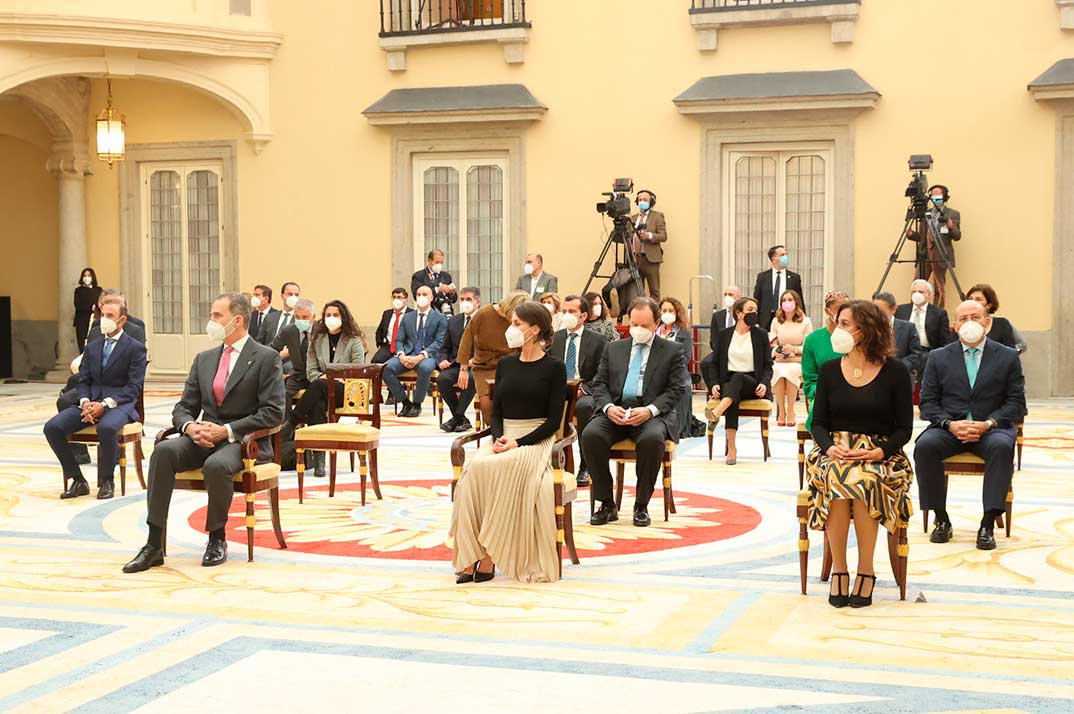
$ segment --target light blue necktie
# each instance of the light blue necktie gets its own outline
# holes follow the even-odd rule
[[[577,375],[577,349],[576,342],[577,334],[573,333],[568,333],[568,344],[566,354],[567,379],[575,379]]]
[[[633,349],[633,354],[629,365],[627,374],[623,389],[623,401],[631,400],[639,398],[638,389],[642,365],[644,344],[636,344]]]
[[[971,390],[974,388],[978,372],[978,362],[977,358],[978,348],[969,348],[964,352],[968,379]],[[967,420],[973,420],[972,413],[967,413]]]
[[[116,339],[109,338],[105,340],[105,344],[103,350],[103,366],[107,367],[116,342]]]

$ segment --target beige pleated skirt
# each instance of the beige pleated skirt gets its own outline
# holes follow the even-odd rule
[[[521,582],[552,582],[558,579],[559,565],[557,561],[553,485],[550,459],[554,436],[535,445],[524,446],[499,454],[494,454],[490,443],[466,461],[456,489],[450,529],[454,537],[454,568],[457,574],[488,555],[500,571]],[[504,436],[516,439],[528,434],[543,423],[542,419],[504,421]]]

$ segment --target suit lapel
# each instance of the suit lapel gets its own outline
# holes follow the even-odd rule
[[[118,358],[127,347],[127,341],[133,339],[123,333],[115,344],[107,366],[104,365],[103,355],[105,342],[107,338],[101,339],[101,371],[102,375],[109,368],[118,363]]]
[[[988,376],[988,372],[993,369],[996,361],[998,351],[995,343],[991,343],[991,340],[986,339],[985,343],[982,343],[977,375],[973,388],[971,390],[971,395],[977,392],[977,386],[985,382]]]
[[[254,340],[248,339],[243,349],[235,358],[237,361],[232,369],[224,391],[224,399],[241,379],[252,363],[252,354],[254,350]],[[221,356],[223,351],[221,348]]]

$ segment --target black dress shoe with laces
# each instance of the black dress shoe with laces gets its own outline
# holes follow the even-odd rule
[[[112,480],[102,481],[99,487],[98,493],[96,497],[99,500],[104,500],[114,498],[114,483]]]
[[[992,550],[996,548],[996,543],[993,532],[983,527],[979,529],[976,540],[976,548],[980,550]]]
[[[952,537],[952,527],[950,523],[942,522],[937,522],[935,527],[930,537],[930,541],[933,543],[946,543],[950,541]]]
[[[633,525],[637,527],[646,527],[651,525],[651,518],[645,509],[634,510],[633,519]]]
[[[609,503],[606,504],[602,503],[601,507],[591,517],[590,524],[596,526],[604,525],[610,522],[614,522],[618,520],[618,513],[614,503]]]
[[[66,491],[61,494],[60,499],[70,499],[90,494],[88,483],[82,479],[74,479]]]
[[[473,430],[473,425],[469,420],[465,418],[457,419],[457,422],[453,430],[455,434],[456,433],[464,433]]]
[[[445,432],[450,433],[454,432],[455,428],[458,424],[458,419],[453,417],[453,418],[444,423],[440,425],[440,429]]]
[[[591,481],[590,476],[588,470],[583,468],[579,472],[576,478],[577,483],[577,487],[581,488],[591,486]]]
[[[164,565],[163,549],[146,544],[134,558],[125,565],[122,569],[124,573],[133,573],[142,572],[151,568]]]
[[[226,562],[227,556],[227,541],[224,539],[214,538],[210,537],[202,561],[202,567],[209,567],[216,566]]]

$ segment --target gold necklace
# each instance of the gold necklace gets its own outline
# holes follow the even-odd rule
[[[855,379],[861,379],[864,373],[863,369],[854,366],[850,364],[849,356],[843,358],[847,364],[851,366],[852,370],[852,377]]]

